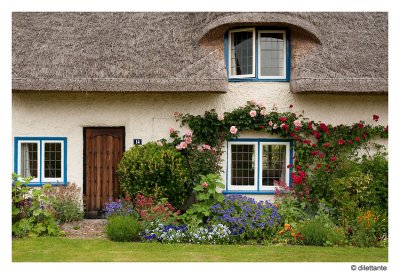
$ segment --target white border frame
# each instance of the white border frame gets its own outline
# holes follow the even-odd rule
[[[286,79],[287,65],[287,57],[286,53],[287,49],[287,34],[285,30],[259,30],[257,31],[258,47],[257,57],[258,59],[258,68],[257,66],[258,72],[258,79]],[[283,52],[283,68],[284,73],[283,76],[262,76],[261,73],[261,34],[264,33],[283,33],[283,47],[284,45]]]
[[[228,169],[228,181],[227,185],[229,191],[257,191],[258,187],[258,177],[259,173],[258,166],[258,142],[248,141],[243,141],[235,142],[237,141],[233,142],[229,142]],[[232,151],[232,145],[254,145],[254,155],[255,153],[254,162],[254,186],[240,186],[232,185],[231,183],[232,173],[231,169]]]
[[[21,170],[22,166],[21,167],[22,153],[22,144],[25,143],[36,143],[37,145],[37,174],[38,176],[30,181],[30,182],[35,183],[39,183],[40,181],[40,175],[41,169],[40,171],[41,163],[41,152],[40,141],[38,140],[19,140],[18,143],[18,159],[17,166],[18,174],[22,174]]]
[[[260,157],[259,166],[259,171],[258,178],[260,178],[259,185],[259,190],[262,191],[266,191],[275,190],[275,186],[263,186],[262,183],[262,167],[263,151],[262,146],[265,145],[285,145],[286,147],[286,161],[285,165],[286,171],[286,179],[285,183],[288,187],[289,186],[290,178],[290,169],[287,167],[290,163],[290,143],[288,142],[260,142],[259,153]]]
[[[255,74],[256,67],[255,63],[256,55],[256,42],[255,44],[256,37],[256,33],[255,28],[242,28],[244,29],[240,29],[230,30],[228,34],[228,78],[235,79],[247,78],[251,77],[255,78],[256,72]],[[243,32],[246,31],[251,31],[253,34],[252,40],[253,52],[253,58],[252,63],[253,73],[251,74],[235,75],[231,75],[231,49],[232,51],[231,44],[231,34],[237,32]]]
[[[63,182],[64,174],[64,142],[61,140],[43,140],[42,143],[41,160],[42,158],[41,165],[41,170],[42,178],[41,178],[43,183],[50,183]],[[44,164],[45,158],[45,154],[44,156],[45,150],[45,144],[47,143],[60,143],[61,145],[61,177],[50,178],[46,177],[45,176],[45,169],[44,171],[45,166]]]

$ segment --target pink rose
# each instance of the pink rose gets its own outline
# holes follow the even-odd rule
[[[174,112],[173,116],[174,114],[174,117],[178,117],[182,115],[182,113],[178,112]]]
[[[218,114],[217,118],[219,121],[223,121],[224,119],[224,114]]]
[[[182,148],[182,149],[186,149],[187,147],[187,143],[185,142],[181,142],[180,145]]]
[[[191,144],[192,142],[192,138],[187,136],[185,138],[185,143],[187,144]]]
[[[187,137],[191,137],[192,135],[192,131],[191,130],[187,130],[185,134]]]
[[[204,150],[210,150],[211,148],[209,145],[203,144],[202,147]]]
[[[277,124],[274,124],[273,127],[273,129],[277,129],[278,128]]]
[[[257,114],[255,110],[254,110],[253,110],[249,112],[250,115],[253,119]]]
[[[236,126],[231,126],[230,129],[230,133],[232,134],[236,134],[238,132],[238,128],[237,130]]]
[[[207,188],[208,186],[207,182],[203,182],[202,185],[203,188]]]
[[[270,120],[268,124],[271,128],[273,126],[273,122],[271,121]]]
[[[169,133],[172,134],[176,131],[171,127],[170,129],[169,127]]]
[[[301,127],[301,121],[300,120],[296,120],[293,122],[295,127]]]

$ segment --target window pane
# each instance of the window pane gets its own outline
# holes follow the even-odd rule
[[[262,186],[273,186],[275,180],[277,181],[281,180],[286,182],[286,171],[287,167],[286,162],[286,145],[262,145]]]
[[[47,178],[60,178],[61,176],[61,164],[62,166],[61,157],[61,143],[45,143],[44,148],[45,149],[44,154],[45,154],[44,161],[44,177]]]
[[[284,76],[285,69],[285,64],[286,60],[284,58],[285,54],[284,37],[284,33],[260,33],[260,45],[261,49],[260,64],[261,71],[260,72],[261,76]]]
[[[230,74],[234,76],[241,75],[253,74],[253,31],[243,31],[241,32],[231,32],[231,51],[230,53],[231,57],[231,61]]]
[[[21,143],[21,157],[20,161],[21,171],[21,176],[24,177],[31,177],[37,178],[38,176],[38,144],[36,143]]]
[[[248,186],[254,186],[255,182],[254,174],[255,172],[255,145],[232,145],[231,162],[231,185]]]

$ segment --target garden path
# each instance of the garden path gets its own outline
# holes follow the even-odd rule
[[[65,233],[67,238],[79,238],[83,239],[90,238],[104,238],[106,237],[104,229],[105,229],[106,219],[85,219],[69,223],[61,224],[61,228]]]

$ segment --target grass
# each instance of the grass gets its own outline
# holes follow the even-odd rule
[[[121,243],[113,242],[107,239],[85,239],[51,238],[26,238],[13,240],[12,246],[13,252],[12,257],[14,262],[388,262],[388,248],[325,247],[303,246],[273,246],[251,245],[201,245],[145,243],[140,242],[128,243]]]

